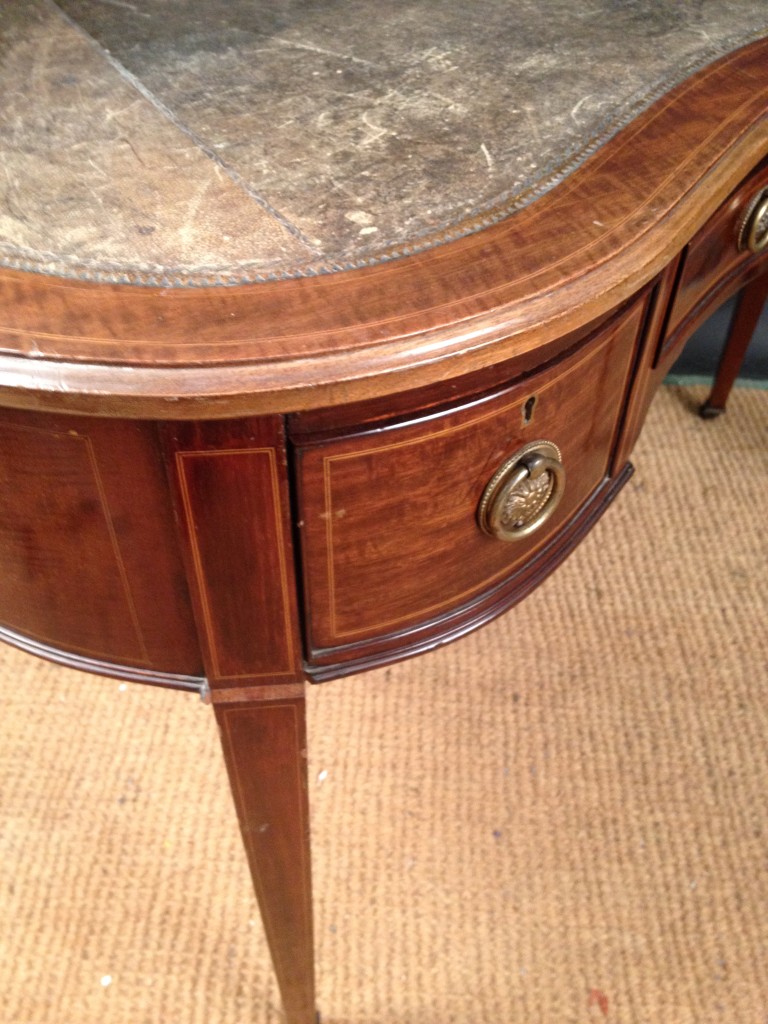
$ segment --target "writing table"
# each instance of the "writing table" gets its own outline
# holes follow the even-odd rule
[[[729,345],[733,369],[765,295],[768,230],[768,20],[759,0],[697,3],[521,3],[268,4],[193,0],[105,5],[82,0],[33,0],[2,12],[0,138],[5,184],[0,204],[0,633],[10,643],[65,664],[139,682],[199,692],[213,704],[247,853],[289,1024],[309,1024],[315,1017],[303,686],[423,651],[462,635],[518,602],[572,550],[628,478],[630,453],[655,389],[694,328],[724,299],[745,289]]]

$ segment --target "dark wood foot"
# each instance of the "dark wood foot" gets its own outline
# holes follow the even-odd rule
[[[768,274],[764,274],[745,287],[738,301],[729,330],[728,335],[711,393],[699,411],[702,418],[708,419],[715,418],[725,412],[726,403],[740,370],[768,294]]]
[[[280,990],[287,1024],[316,1024],[313,947],[305,713],[304,695],[234,704],[217,704],[215,708],[225,759],[247,855]]]
[[[699,416],[704,419],[713,419],[719,417],[725,412],[725,408],[719,408],[711,405],[709,400],[706,400],[699,408]]]

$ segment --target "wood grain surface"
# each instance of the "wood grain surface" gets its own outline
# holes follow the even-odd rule
[[[308,792],[305,700],[302,696],[215,707],[222,746],[245,848],[281,994],[285,1024],[315,1024],[315,993]]]
[[[108,672],[110,662],[119,675],[122,666],[134,666],[147,682],[166,674],[201,676],[202,668],[157,431],[153,424],[37,414],[0,409],[0,620],[7,639],[38,644],[38,653],[68,655],[82,667],[90,661],[96,671]]]
[[[212,689],[285,683],[300,679],[300,628],[298,624],[284,432],[281,417],[263,417],[253,420],[166,424],[163,433],[180,526],[180,534],[207,677]]]
[[[400,646],[407,650],[413,640],[413,629],[432,622],[435,635],[449,627],[446,615],[487,595],[537,555],[571,520],[608,475],[621,417],[628,373],[641,337],[648,297],[643,296],[564,359],[513,386],[436,414],[398,421],[298,449],[299,513],[309,643],[313,652],[350,645],[358,657],[366,655],[365,640],[401,635]],[[543,438],[560,447],[567,477],[563,499],[548,523],[525,540],[507,544],[484,534],[478,524],[478,508],[485,486],[499,466],[525,444]]]

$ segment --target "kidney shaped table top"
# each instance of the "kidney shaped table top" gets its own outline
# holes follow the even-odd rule
[[[729,337],[718,408],[765,299],[768,233],[768,11],[763,0],[672,2],[445,0],[337,3],[151,0],[138,4],[72,0],[32,0],[4,7],[0,19],[0,636],[61,663],[147,683],[200,691],[214,706],[246,849],[289,1024],[315,1020],[303,684],[385,663],[457,637],[519,601],[573,549],[631,473],[628,458],[655,389],[695,327],[731,293],[743,292]]]

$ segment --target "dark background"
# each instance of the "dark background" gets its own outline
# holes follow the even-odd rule
[[[736,300],[736,296],[720,308],[709,320],[704,323],[688,342],[681,356],[670,371],[670,376],[712,378],[715,374]],[[740,382],[758,382],[768,385],[768,302],[765,307],[740,373]]]

